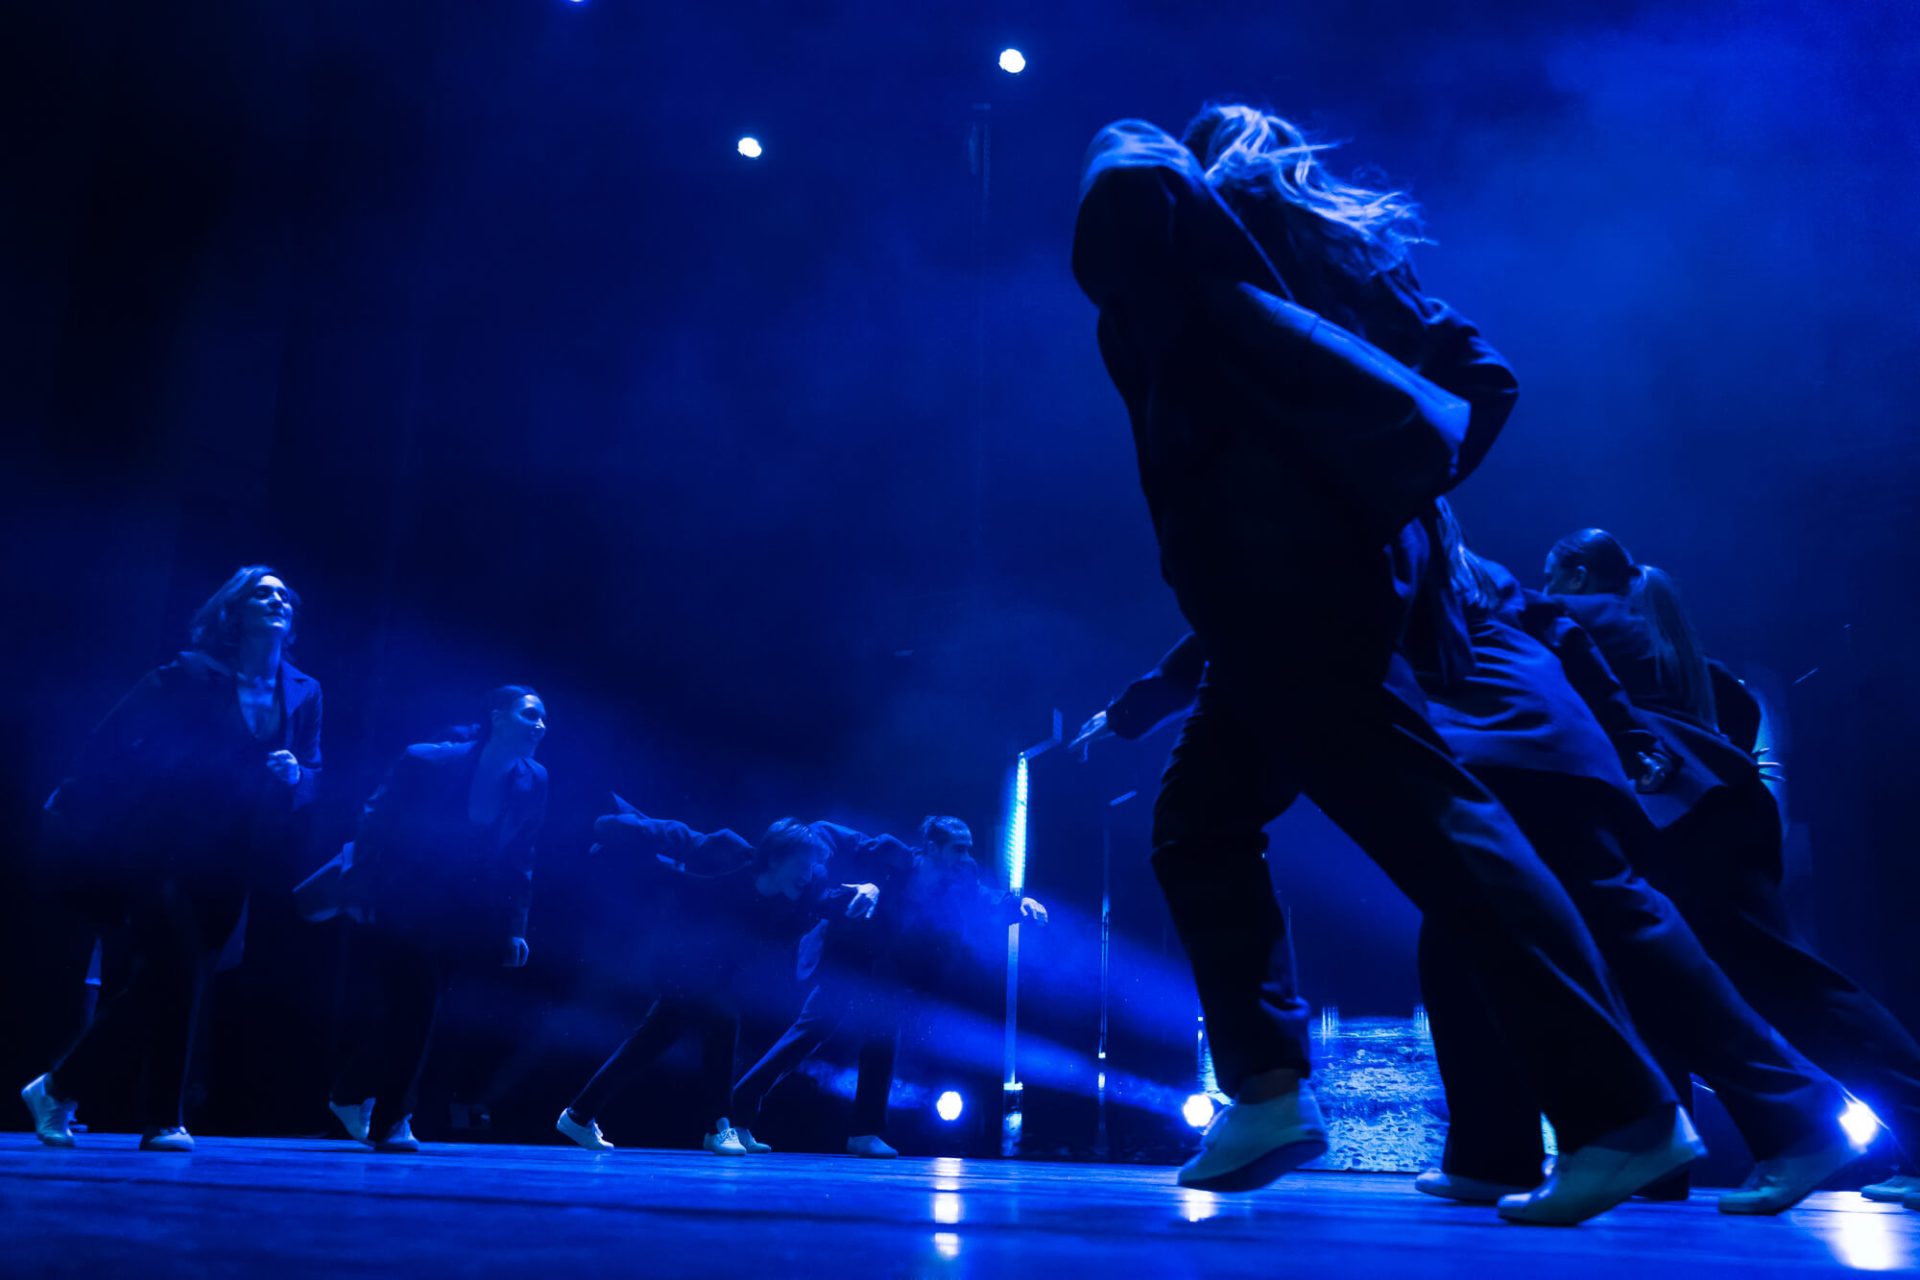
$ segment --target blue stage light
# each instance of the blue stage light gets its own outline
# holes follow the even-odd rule
[[[1840,1124],[1855,1148],[1863,1149],[1871,1144],[1878,1131],[1879,1123],[1877,1117],[1867,1105],[1857,1099],[1850,1099],[1840,1118]]]
[[[755,138],[751,136],[743,136],[737,144],[737,151],[741,156],[751,159],[760,158],[763,154],[762,144]]]
[[[1205,1094],[1196,1094],[1188,1097],[1182,1107],[1181,1113],[1186,1122],[1194,1129],[1203,1129],[1213,1120],[1216,1110],[1213,1100]]]
[[[1002,51],[998,60],[999,67],[1004,71],[1010,74],[1019,74],[1025,70],[1027,63],[1026,58],[1019,49],[1009,48]]]
[[[950,1123],[956,1121],[964,1110],[964,1101],[961,1094],[956,1091],[949,1090],[941,1093],[936,1100],[935,1109],[940,1119]]]

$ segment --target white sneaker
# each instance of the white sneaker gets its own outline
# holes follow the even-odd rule
[[[556,1123],[557,1131],[588,1151],[610,1151],[615,1149],[614,1145],[605,1139],[596,1121],[590,1120],[584,1125],[574,1118],[573,1114],[569,1108],[563,1110]]]
[[[389,1128],[384,1137],[374,1144],[375,1150],[384,1153],[411,1153],[419,1151],[421,1144],[412,1131],[410,1125],[411,1115],[403,1117]]]
[[[748,1153],[739,1138],[738,1133],[732,1126],[723,1120],[714,1130],[705,1135],[703,1142],[704,1149],[716,1155],[731,1157],[743,1157]]]
[[[847,1154],[870,1159],[895,1159],[899,1152],[877,1135],[860,1135],[849,1138],[846,1146]]]
[[[737,1128],[736,1132],[739,1142],[746,1151],[751,1154],[764,1154],[773,1152],[771,1146],[756,1139],[750,1130],[745,1128]]]
[[[1743,1186],[1719,1197],[1718,1208],[1724,1214],[1778,1214],[1796,1205],[1829,1178],[1859,1157],[1860,1151],[1845,1134],[1837,1131],[1831,1141],[1820,1149],[1803,1155],[1778,1157],[1759,1162]]]
[[[1295,1090],[1258,1103],[1233,1102],[1218,1112],[1203,1134],[1200,1151],[1178,1172],[1180,1186],[1211,1191],[1244,1191],[1262,1188],[1286,1173],[1325,1154],[1328,1149],[1326,1127],[1310,1088],[1303,1082]]]
[[[1861,1189],[1861,1196],[1876,1202],[1901,1203],[1911,1196],[1920,1195],[1920,1177],[1912,1175],[1894,1175],[1878,1183],[1867,1185]]]
[[[1640,1121],[1558,1157],[1552,1174],[1539,1187],[1527,1193],[1503,1197],[1498,1203],[1499,1216],[1513,1222],[1535,1225],[1574,1225],[1616,1206],[1642,1188],[1699,1159],[1706,1150],[1684,1109],[1676,1108],[1666,1133],[1647,1136],[1649,1121]]]
[[[185,1128],[176,1126],[145,1135],[139,1144],[140,1150],[153,1152],[190,1153],[194,1148],[194,1140]]]
[[[364,1143],[369,1141],[370,1122],[376,1099],[368,1098],[359,1103],[343,1105],[328,1101],[328,1108],[342,1124],[349,1136],[356,1141]]]
[[[63,1102],[55,1099],[47,1090],[47,1075],[43,1074],[31,1082],[20,1091],[20,1096],[32,1116],[35,1133],[44,1144],[56,1147],[70,1148],[76,1146],[71,1127],[75,1105],[72,1101]]]
[[[1415,1181],[1416,1190],[1434,1197],[1465,1203],[1494,1205],[1504,1196],[1524,1194],[1529,1188],[1523,1186],[1497,1183],[1449,1173],[1442,1170],[1429,1170],[1418,1175]]]

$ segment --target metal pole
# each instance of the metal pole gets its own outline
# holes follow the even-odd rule
[[[1100,922],[1100,987],[1097,1056],[1097,1124],[1094,1153],[1097,1157],[1107,1158],[1111,1150],[1108,1122],[1108,1083],[1111,935],[1111,869],[1113,813],[1118,807],[1136,797],[1137,791],[1130,791],[1110,801],[1103,818],[1102,851],[1102,892]]]

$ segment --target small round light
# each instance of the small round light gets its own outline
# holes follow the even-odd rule
[[[737,151],[741,156],[751,159],[760,158],[763,154],[762,144],[755,138],[751,136],[743,136],[737,144]]]
[[[1840,1118],[1841,1125],[1854,1148],[1863,1150],[1873,1142],[1879,1127],[1879,1122],[1876,1116],[1866,1104],[1856,1099],[1850,1099]]]
[[[1019,49],[1009,48],[1001,52],[998,59],[999,68],[1009,74],[1020,74],[1026,69],[1027,61],[1024,55]]]
[[[936,1101],[935,1110],[940,1119],[950,1123],[956,1121],[963,1112],[964,1104],[962,1096],[956,1091],[949,1090],[940,1094]]]
[[[1184,1119],[1193,1129],[1204,1129],[1213,1119],[1216,1111],[1214,1101],[1205,1094],[1196,1094],[1188,1097],[1180,1111]]]

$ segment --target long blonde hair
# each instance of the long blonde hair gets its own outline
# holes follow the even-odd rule
[[[1208,181],[1217,189],[1237,189],[1275,196],[1316,215],[1331,251],[1349,267],[1365,272],[1385,270],[1404,260],[1413,244],[1427,243],[1419,205],[1403,191],[1370,189],[1336,178],[1318,157],[1338,144],[1310,141],[1302,129],[1279,116],[1242,103],[1216,103],[1207,105],[1186,128],[1182,141],[1198,156]]]

